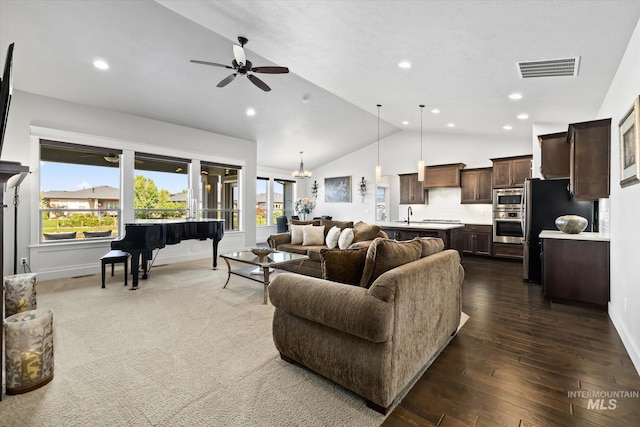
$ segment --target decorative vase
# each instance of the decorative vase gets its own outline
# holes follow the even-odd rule
[[[23,274],[18,274],[4,277],[5,301],[5,318],[14,314],[35,309],[37,308],[36,293],[36,273],[27,273]]]
[[[588,224],[588,220],[586,218],[576,215],[564,215],[556,218],[555,223],[557,228],[561,231],[568,234],[576,234],[580,233],[585,230]]]

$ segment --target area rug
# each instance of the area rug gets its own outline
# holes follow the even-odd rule
[[[271,335],[272,305],[262,305],[262,285],[234,275],[225,289],[221,289],[227,278],[226,268],[212,270],[208,260],[154,267],[148,280],[140,282],[139,290],[133,291],[123,286],[122,272],[107,278],[106,289],[100,289],[100,275],[39,282],[37,300],[39,308],[54,309],[55,375],[53,381],[44,387],[23,395],[5,396],[0,405],[0,426],[373,426],[381,425],[385,417],[367,407],[362,398],[309,371],[282,361],[274,346]]]

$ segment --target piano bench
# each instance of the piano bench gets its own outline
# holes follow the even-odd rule
[[[114,265],[117,263],[124,263],[124,271],[125,281],[124,286],[128,286],[128,262],[130,257],[131,257],[130,253],[118,250],[112,250],[105,255],[101,257],[101,264],[102,288],[105,288],[105,268],[107,264],[111,264],[111,276],[114,276]]]

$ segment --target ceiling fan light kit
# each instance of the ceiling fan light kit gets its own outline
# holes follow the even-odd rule
[[[272,90],[265,82],[251,73],[278,74],[289,73],[288,67],[274,66],[263,66],[253,67],[252,62],[246,59],[246,55],[244,50],[244,46],[248,41],[246,37],[238,36],[239,45],[233,45],[233,50],[234,58],[231,63],[231,66],[207,61],[195,60],[189,62],[205,65],[220,67],[234,70],[234,72],[219,82],[216,87],[224,87],[233,81],[239,73],[244,75],[256,86],[266,92]]]

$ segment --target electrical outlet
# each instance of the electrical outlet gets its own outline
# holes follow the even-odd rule
[[[624,313],[628,312],[627,311],[627,298],[624,298]]]
[[[29,264],[28,263],[28,259],[27,257],[23,257],[20,259],[21,265]]]

